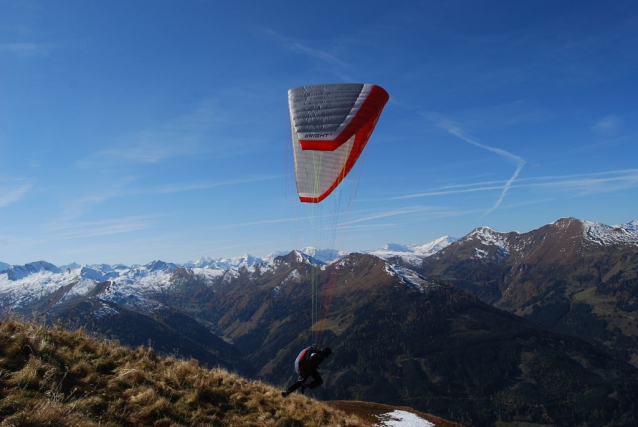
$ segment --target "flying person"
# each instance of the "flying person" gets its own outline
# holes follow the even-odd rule
[[[306,389],[313,389],[323,384],[323,380],[317,370],[319,366],[333,351],[328,347],[321,349],[319,349],[314,345],[301,351],[295,361],[295,370],[299,377],[297,381],[285,391],[281,393],[284,398],[298,389],[304,395]],[[304,384],[309,377],[313,377],[313,381],[308,384]]]

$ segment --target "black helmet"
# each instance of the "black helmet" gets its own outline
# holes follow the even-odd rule
[[[324,347],[320,352],[327,358],[331,353],[332,355],[332,350],[328,347]]]

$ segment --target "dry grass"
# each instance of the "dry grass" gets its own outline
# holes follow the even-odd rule
[[[271,426],[275,427],[326,426],[357,427],[367,425],[361,419],[334,409],[320,402],[298,395],[282,398],[278,389],[256,381],[251,381],[221,369],[204,370],[196,361],[159,356],[151,349],[142,347],[129,349],[108,341],[99,341],[80,331],[69,332],[60,328],[47,328],[35,323],[10,318],[0,321],[0,426],[79,426],[151,426],[166,427],[189,426]]]

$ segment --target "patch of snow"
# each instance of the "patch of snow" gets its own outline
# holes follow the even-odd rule
[[[635,230],[638,225],[638,221],[633,221],[629,223],[616,226],[609,226],[599,223],[587,221],[582,221],[583,227],[583,236],[589,241],[603,245],[638,245],[638,232]]]
[[[92,280],[88,279],[82,279],[75,283],[74,285],[64,296],[60,301],[65,301],[76,297],[85,295],[95,288],[96,282]]]
[[[375,416],[380,420],[380,421],[372,427],[434,427],[436,425],[410,412],[401,410],[395,410],[392,412]]]
[[[115,315],[119,314],[119,312],[113,308],[105,304],[102,304],[100,308],[92,313],[98,319],[103,317],[107,315]]]
[[[466,241],[471,240],[478,240],[482,245],[490,247],[497,246],[497,255],[502,258],[509,255],[510,251],[509,243],[507,238],[507,234],[496,231],[488,227],[479,227],[460,240]],[[486,251],[477,249],[472,257],[479,258],[483,258],[487,255]]]
[[[473,253],[472,258],[479,259],[483,259],[487,257],[487,251],[481,249],[475,248],[474,251],[474,255]]]
[[[398,277],[401,281],[403,283],[415,289],[421,293],[426,293],[430,289],[436,285],[431,281],[412,270],[401,266],[386,263],[384,266],[384,271],[391,276]]]
[[[224,271],[223,276],[222,282],[225,284],[229,284],[232,280],[239,277],[240,275],[238,269],[234,268],[231,268],[231,269]]]
[[[273,299],[278,297],[277,296],[280,294],[280,288],[278,287],[274,287],[271,292],[271,296]]]
[[[294,270],[290,272],[286,278],[281,282],[282,287],[291,281],[297,281],[301,280],[301,276],[297,269],[294,269]]]
[[[202,277],[207,280],[212,280],[222,276],[225,274],[226,270],[220,269],[216,269],[208,267],[203,268],[191,268],[192,272],[196,275]]]

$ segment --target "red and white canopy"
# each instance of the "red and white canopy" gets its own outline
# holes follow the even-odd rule
[[[367,84],[331,84],[327,85],[306,86],[290,89],[288,93],[297,188],[301,202],[316,203],[321,202],[339,185],[355,164],[371,135],[389,96],[385,90],[379,86]]]

